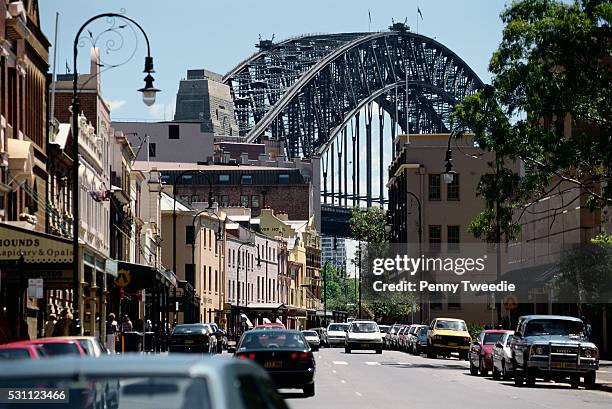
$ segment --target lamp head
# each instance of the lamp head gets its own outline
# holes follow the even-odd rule
[[[142,93],[143,101],[147,106],[151,106],[155,103],[156,97],[157,92],[161,92],[153,86],[154,79],[150,73],[147,73],[147,75],[144,79],[145,83],[144,87],[138,90],[138,91]]]

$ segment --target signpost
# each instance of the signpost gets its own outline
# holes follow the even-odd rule
[[[34,279],[28,279],[28,297],[33,298],[40,299],[44,298],[43,295],[43,279],[41,278],[36,278]]]

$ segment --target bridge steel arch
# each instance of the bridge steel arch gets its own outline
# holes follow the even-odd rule
[[[382,149],[384,112],[391,118],[391,143],[399,126],[404,133],[447,133],[450,127],[450,114],[455,104],[484,86],[473,70],[455,53],[434,39],[411,32],[404,24],[394,24],[390,31],[367,33],[313,34],[274,43],[260,40],[259,51],[239,64],[224,77],[224,82],[231,87],[240,133],[247,142],[260,141],[262,137],[284,140],[287,158],[302,158],[321,157],[323,178],[322,196],[325,202],[331,197],[331,205],[356,206],[364,200],[368,207],[375,202],[385,204],[382,180],[384,170]],[[372,145],[380,144],[378,197],[372,190]],[[360,154],[366,154],[366,192],[360,192]],[[352,141],[352,192],[348,193],[348,151]],[[378,106],[379,141],[373,135],[373,106]],[[365,147],[360,139],[361,114],[365,109]],[[331,175],[331,190],[327,180]]]

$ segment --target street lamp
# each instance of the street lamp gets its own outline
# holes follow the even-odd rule
[[[443,174],[443,179],[446,184],[450,184],[453,183],[456,172],[451,168],[453,167],[452,162],[451,140],[455,134],[452,131],[449,136],[447,148],[445,156],[445,160],[446,162],[445,167],[445,171]]]
[[[145,86],[139,90],[143,95],[143,101],[150,106],[155,100],[156,93],[161,91],[153,86],[154,79],[151,74],[154,70],[153,57],[151,56],[149,39],[143,28],[134,20],[124,15],[115,13],[103,13],[88,19],[77,31],[73,44],[73,74],[72,101],[72,138],[73,184],[72,188],[73,236],[73,290],[72,299],[75,320],[79,317],[80,300],[79,251],[80,220],[79,197],[80,190],[79,177],[79,123],[78,118],[80,107],[78,92],[78,69],[77,65],[78,49],[82,33],[89,24],[100,19],[106,19],[111,26],[97,36],[93,36],[90,30],[87,38],[95,48],[97,41],[102,38],[104,34],[117,34],[121,36],[119,30],[132,25],[138,28],[146,40],[147,50],[144,71],[147,75],[145,79]],[[123,45],[123,40],[117,48],[116,42],[106,41],[107,52],[116,51]],[[127,60],[120,64],[110,66],[117,67],[128,62],[134,56],[134,52]],[[116,19],[124,20],[124,24],[116,25]]]
[[[419,247],[419,252],[418,257],[422,257],[422,238],[423,234],[422,227],[422,209],[421,202],[418,196],[412,192],[408,191],[407,194],[414,198],[417,202],[418,216],[418,223],[417,227]],[[423,293],[419,291],[420,315],[420,322],[423,323]],[[419,272],[420,280],[421,282],[423,279],[423,271],[421,268]]]

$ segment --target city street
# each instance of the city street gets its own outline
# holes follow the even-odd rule
[[[302,398],[301,393],[290,391],[284,395],[292,409],[311,408],[379,408],[410,407],[422,409],[455,408],[485,409],[571,408],[609,408],[612,401],[611,393],[594,390],[573,390],[566,384],[538,383],[535,388],[516,388],[511,381],[494,381],[489,377],[485,378],[470,376],[467,362],[454,359],[429,359],[395,351],[385,351],[380,356],[368,351],[356,352],[347,356],[341,347],[317,351],[316,397],[312,398]]]

